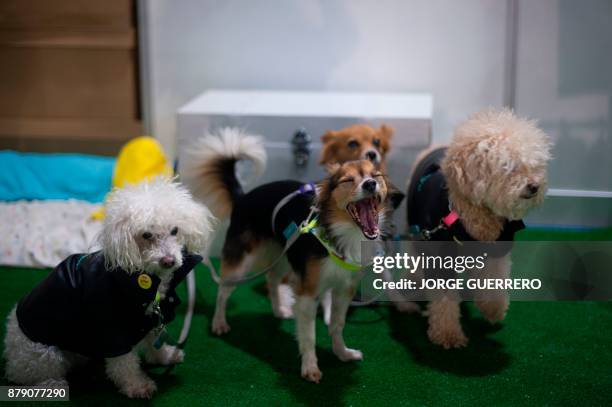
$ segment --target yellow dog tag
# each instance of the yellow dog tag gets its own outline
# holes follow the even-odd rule
[[[145,290],[150,288],[152,286],[152,282],[151,277],[145,274],[140,274],[137,280],[138,281],[138,285]]]

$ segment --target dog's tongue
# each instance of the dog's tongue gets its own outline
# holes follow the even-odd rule
[[[378,213],[374,205],[374,201],[371,199],[367,199],[356,202],[356,206],[361,224],[360,225],[365,236],[370,239],[376,238],[378,234]]]

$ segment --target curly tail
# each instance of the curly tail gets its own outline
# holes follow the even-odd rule
[[[185,159],[180,164],[179,171],[182,179],[190,186],[195,197],[207,205],[214,215],[221,219],[228,217],[231,213],[235,200],[243,194],[243,189],[236,175],[236,162],[245,159],[253,161],[255,175],[259,176],[264,172],[266,163],[266,154],[261,137],[249,134],[238,128],[221,128],[214,134],[207,134],[196,142],[187,153]]]

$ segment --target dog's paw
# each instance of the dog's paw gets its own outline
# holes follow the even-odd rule
[[[154,381],[147,377],[142,379],[130,381],[126,383],[120,388],[120,392],[130,398],[146,399],[150,399],[156,391],[157,387]]]
[[[363,360],[363,353],[359,350],[347,348],[346,347],[342,349],[337,351],[335,349],[334,352],[339,359],[344,362],[355,361],[359,361]]]
[[[397,302],[395,305],[397,310],[403,313],[418,313],[422,312],[420,307],[417,303],[410,301],[404,301],[402,302]]]
[[[161,348],[145,354],[145,359],[148,363],[153,364],[157,364],[166,366],[171,365],[182,363],[184,360],[184,351],[180,349],[175,346],[164,344]]]
[[[322,373],[316,364],[312,366],[302,366],[301,376],[308,381],[316,383],[319,383],[322,377]]]
[[[467,346],[468,342],[468,339],[462,331],[461,327],[450,329],[435,329],[430,326],[428,330],[428,336],[433,343],[441,346],[445,349],[460,348]]]
[[[305,379],[311,382],[318,383],[321,381],[322,373],[318,367],[317,359],[315,353],[307,353],[302,356],[301,371],[301,376]]]
[[[505,319],[506,313],[508,309],[509,304],[507,299],[502,300],[477,301],[475,304],[482,314],[486,320],[492,323],[496,323],[501,321]]]
[[[222,335],[229,332],[231,328],[225,319],[218,319],[214,318],[212,324],[212,332],[217,335]]]
[[[170,354],[168,355],[167,364],[172,365],[182,363],[184,360],[185,354],[183,350],[175,347],[171,346],[172,350]]]

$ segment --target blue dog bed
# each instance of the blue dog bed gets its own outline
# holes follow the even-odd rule
[[[30,200],[53,200],[76,199],[96,203],[103,202],[105,196],[110,190],[116,158],[77,154],[53,154],[21,153],[13,151],[0,151],[0,162],[2,166],[0,173],[0,200],[5,201]]]

